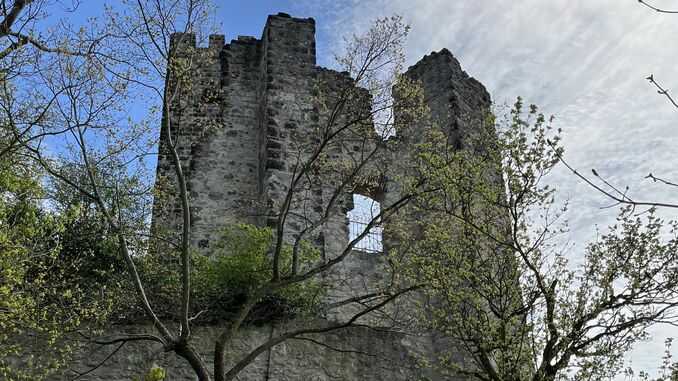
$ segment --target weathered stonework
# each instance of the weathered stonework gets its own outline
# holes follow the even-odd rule
[[[278,345],[260,356],[239,374],[238,380],[256,381],[273,380],[298,381],[371,380],[421,380],[423,373],[417,366],[413,356],[432,351],[431,345],[403,334],[376,331],[369,328],[357,327],[313,337],[325,345],[319,345],[310,341],[290,340]],[[129,343],[96,370],[78,379],[94,381],[129,381],[139,377],[155,365],[167,370],[167,381],[182,380],[195,380],[195,374],[185,362],[171,353],[165,353],[160,345],[148,343]],[[277,332],[285,327],[266,326],[245,328],[231,346],[227,354],[227,360],[238,360],[237,356],[248,352]],[[218,327],[196,327],[194,333],[194,343],[210,368],[212,367],[213,341],[220,331]],[[70,368],[79,372],[84,372],[98,366],[114,349],[109,346],[95,348],[76,358],[77,365]],[[137,333],[153,330],[148,326],[120,327],[120,333]],[[60,380],[69,380],[74,377],[72,372],[69,377],[56,378]]]
[[[192,213],[191,245],[208,254],[223,227],[235,221],[273,227],[277,222],[275,212],[283,201],[296,165],[307,156],[317,137],[318,126],[329,116],[318,102],[318,93],[331,100],[339,89],[354,85],[348,75],[315,66],[315,20],[294,18],[284,14],[269,16],[261,39],[241,36],[227,44],[221,35],[210,36],[208,47],[198,47],[192,34],[175,34],[172,38],[172,54],[190,61],[190,86],[171,100],[170,126],[187,180]],[[322,337],[327,346],[320,346],[308,341],[290,340],[259,356],[237,379],[246,381],[339,380],[402,380],[439,379],[418,367],[418,358],[432,358],[440,345],[432,335],[415,336],[381,331],[376,327],[346,329]],[[432,117],[457,147],[463,146],[465,133],[489,110],[490,97],[482,85],[465,73],[450,52],[445,49],[426,56],[405,74],[421,82]],[[80,380],[128,380],[157,363],[168,370],[169,380],[194,380],[192,372],[184,361],[147,344],[128,346],[104,365]],[[385,261],[381,254],[354,252],[326,278],[333,286],[326,297],[331,301],[367,292],[383,279]],[[307,183],[292,202],[293,216],[286,221],[286,237],[293,237],[315,220],[329,201],[334,178],[329,174],[321,180]],[[347,211],[353,208],[351,194],[347,193],[324,224],[310,237],[327,258],[335,256],[345,248],[349,240]],[[153,223],[155,231],[176,232],[181,223],[181,210],[177,197],[170,192],[162,201],[156,202]],[[228,354],[234,357],[262,342],[281,326],[246,327]],[[164,125],[162,133],[157,173],[159,183],[166,182],[166,189],[176,189],[174,170],[168,154]],[[357,187],[353,190],[388,204],[398,197],[398,185],[388,175],[378,190]],[[193,334],[199,350],[209,362],[217,327],[197,327]],[[339,144],[329,147],[330,161],[358,154],[366,148],[351,144],[348,136]],[[96,364],[109,353],[95,350],[78,363],[80,370]],[[384,162],[403,160],[408,152],[396,152]],[[342,319],[350,310],[321,317],[327,320]],[[391,171],[407,171],[407,161],[390,166]],[[143,331],[145,327],[126,327],[121,330]],[[170,74],[167,86],[173,86],[177,80]],[[365,105],[369,108],[369,95],[363,94]]]

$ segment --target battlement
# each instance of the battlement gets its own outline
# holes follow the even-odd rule
[[[213,49],[222,49],[225,45],[225,36],[222,34],[213,34],[208,37],[210,38],[209,39],[208,48]]]
[[[460,63],[449,50],[443,49],[424,56],[421,60],[407,69],[405,75],[421,84],[425,98],[435,122],[446,132],[451,144],[457,147],[464,146],[463,142],[471,131],[470,126],[482,124],[486,118],[491,104],[490,94],[482,84],[463,70]]]
[[[275,15],[269,15],[267,21],[268,19],[267,23],[275,19],[287,19],[293,21],[291,22],[300,23],[307,23],[315,25],[315,20],[312,18],[297,18],[283,12],[280,12]]]
[[[179,54],[182,52],[194,49],[197,47],[196,38],[196,34],[192,33],[175,32],[170,35],[170,51],[173,54]]]
[[[262,37],[259,39],[253,36],[238,35],[236,39],[231,40],[230,44],[226,44],[226,40],[224,34],[211,34],[208,38],[208,43],[206,47],[198,46],[197,37],[194,33],[175,32],[170,35],[170,50],[175,54],[182,54],[182,52],[191,52],[195,49],[210,49],[214,50],[229,49],[232,44],[259,44],[264,40],[273,38],[276,39],[282,35],[289,37],[293,37],[297,40],[301,37],[301,40],[306,39],[306,41],[297,41],[302,43],[306,43],[315,46],[315,40],[314,36],[315,28],[315,20],[312,18],[296,18],[284,13],[279,13],[275,15],[269,15],[267,19]],[[312,34],[287,34],[283,32],[294,29],[307,29]]]
[[[199,47],[197,41],[197,37],[192,33],[177,32],[172,34],[170,37],[170,46],[174,54],[180,54],[183,52],[189,52],[193,53],[195,48],[204,50],[209,49],[215,49],[220,50],[226,48],[231,44],[237,43],[246,44],[256,44],[260,42],[260,40],[252,36],[244,36],[240,35],[229,44],[225,44],[225,35],[221,34],[209,34],[207,47]]]

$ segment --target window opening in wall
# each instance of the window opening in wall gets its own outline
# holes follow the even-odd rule
[[[348,212],[349,226],[349,242],[355,239],[363,233],[368,226],[380,213],[380,205],[377,201],[365,196],[354,194],[353,197],[354,209]],[[371,227],[365,236],[354,246],[354,250],[372,253],[383,252],[383,244],[382,240],[383,226],[376,225]]]

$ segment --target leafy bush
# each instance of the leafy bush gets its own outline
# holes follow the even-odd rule
[[[109,227],[101,215],[84,209],[81,205],[77,204],[72,206],[62,214],[63,228],[57,237],[60,243],[58,258],[63,267],[70,267],[69,279],[85,287],[97,287],[111,282],[112,277],[119,278],[125,275],[125,263],[118,251],[117,238],[109,231]]]
[[[275,236],[272,229],[245,224],[227,226],[209,256],[195,253],[191,256],[192,266],[192,311],[201,312],[198,320],[204,322],[228,319],[232,317],[254,291],[263,287],[272,277],[272,260],[271,252],[275,242]],[[310,280],[276,290],[263,296],[257,303],[246,320],[250,323],[257,324],[313,313],[323,290],[317,281]],[[141,258],[140,270],[145,282],[149,287],[148,292],[155,306],[167,306],[164,315],[172,317],[178,311],[177,302],[181,287],[178,255],[149,254]],[[312,264],[320,258],[319,250],[307,242],[302,242],[299,249],[299,264]],[[281,268],[283,273],[291,272],[292,250],[291,245],[284,245],[281,254]]]
[[[0,163],[0,380],[41,380],[55,372],[64,365],[72,353],[73,346],[67,335],[86,322],[93,326],[106,318],[109,308],[107,300],[99,294],[99,289],[84,285],[74,274],[80,274],[80,263],[63,261],[64,239],[70,220],[68,215],[55,213],[44,209],[41,204],[44,194],[42,183],[34,168],[25,163],[4,158]]]
[[[133,378],[133,381],[163,381],[166,379],[167,375],[166,371],[162,368],[154,365],[148,372],[144,374],[143,379],[136,377]]]

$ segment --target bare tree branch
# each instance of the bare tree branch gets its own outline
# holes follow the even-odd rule
[[[652,74],[646,78],[648,81],[658,89],[658,94],[665,96],[671,103],[674,107],[678,108],[678,104],[674,98],[669,94],[668,89],[663,88],[654,78]]]
[[[650,173],[644,178],[649,178],[653,180],[653,182],[659,182],[669,186],[676,187],[678,187],[678,183],[676,183],[657,177],[651,173]]]
[[[565,161],[562,155],[558,154],[559,161],[571,172],[597,191],[620,204],[636,206],[659,207],[674,208],[678,208],[678,204],[646,201],[636,201],[632,199],[624,193],[619,196],[602,188],[594,183],[575,169]],[[619,192],[616,188],[612,188],[614,192]],[[600,178],[600,176],[596,175],[594,171],[594,175]]]
[[[358,312],[345,322],[334,324],[324,327],[320,327],[301,329],[287,332],[277,337],[271,339],[260,345],[252,351],[235,365],[222,377],[215,375],[216,381],[232,381],[238,374],[238,373],[258,357],[263,352],[279,344],[288,339],[294,338],[302,335],[324,333],[346,328],[350,327],[360,318],[370,313],[383,307],[402,295],[416,290],[422,287],[417,285],[399,291],[391,295],[383,301],[375,305]]]
[[[15,0],[10,11],[6,14],[4,19],[0,23],[0,37],[9,33],[14,23],[21,13],[26,6],[30,4],[34,0]]]
[[[103,359],[93,367],[84,372],[75,372],[79,374],[74,378],[70,379],[73,381],[80,379],[80,378],[89,374],[95,371],[105,364],[108,360],[114,356],[117,352],[121,350],[126,343],[126,341],[122,341],[116,348]]]
[[[655,6],[651,4],[646,0],[638,0],[639,3],[644,6],[659,13],[674,14],[678,14],[678,11],[674,10],[663,9]]]

